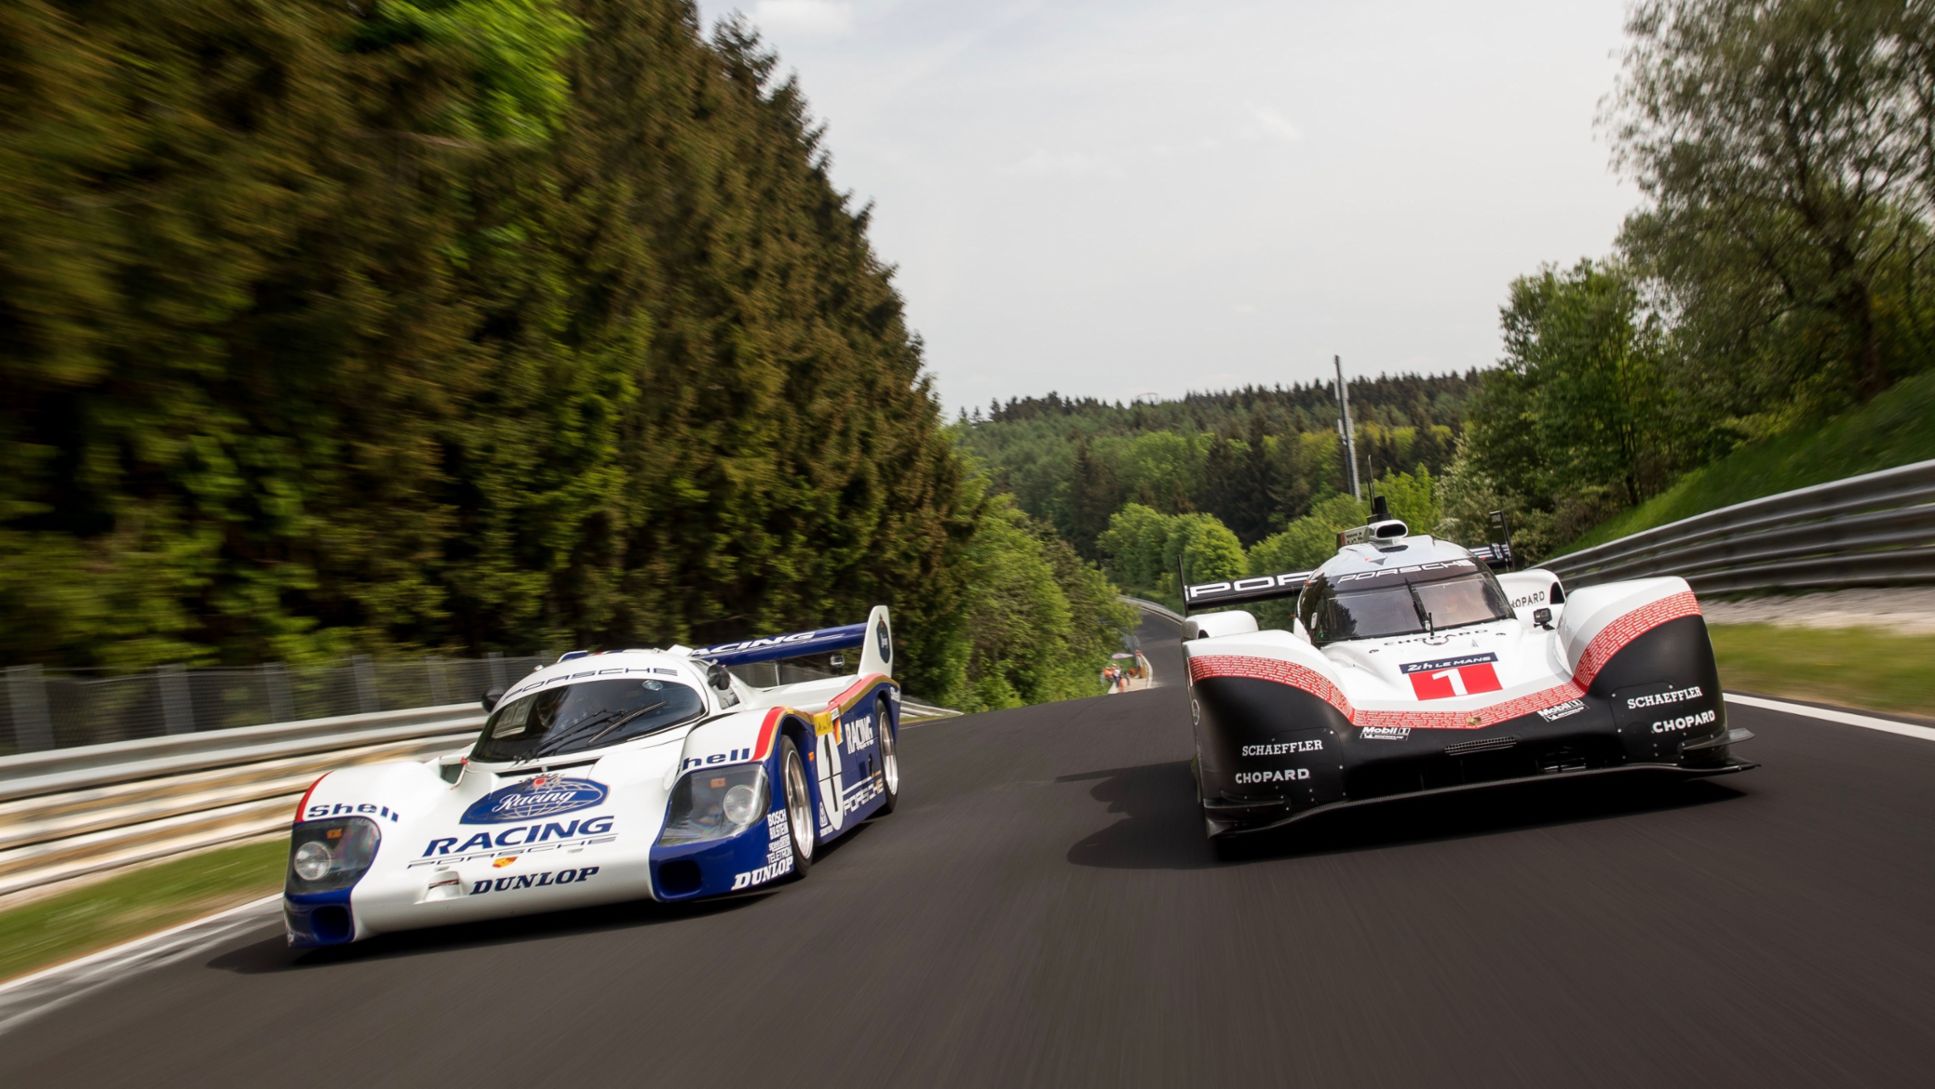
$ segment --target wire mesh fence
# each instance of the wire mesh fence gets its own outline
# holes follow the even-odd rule
[[[27,665],[0,670],[0,755],[39,751],[262,724],[471,702],[488,689],[505,687],[551,658],[493,656],[485,659],[425,658],[376,660],[365,656],[323,665],[268,664],[242,668],[166,666],[136,674],[51,670]]]

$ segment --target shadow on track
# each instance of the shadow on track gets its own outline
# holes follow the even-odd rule
[[[1094,782],[1090,795],[1125,818],[1085,837],[1068,849],[1067,860],[1078,865],[1117,869],[1190,869],[1383,848],[1441,840],[1469,838],[1579,822],[1612,819],[1710,804],[1743,796],[1741,792],[1711,780],[1686,780],[1635,773],[1569,781],[1514,784],[1460,794],[1436,795],[1321,813],[1278,830],[1250,835],[1235,843],[1228,859],[1218,861],[1205,836],[1187,760],[1064,776],[1056,782]]]
[[[281,935],[227,951],[206,962],[206,967],[247,975],[325,969],[331,966],[423,955],[456,948],[484,948],[513,943],[646,927],[668,926],[748,908],[797,882],[788,880],[757,891],[703,900],[667,903],[646,899],[381,934],[351,945],[298,951],[290,949]],[[823,865],[845,845],[860,838],[872,822],[868,821],[838,840],[820,845],[813,863]]]

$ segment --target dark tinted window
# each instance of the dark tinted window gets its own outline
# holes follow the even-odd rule
[[[1514,615],[1502,590],[1488,570],[1445,578],[1437,572],[1427,573],[1428,581],[1405,581],[1403,575],[1388,584],[1336,585],[1321,575],[1311,581],[1300,596],[1298,616],[1318,646],[1341,640],[1378,638],[1439,630],[1509,618]]]
[[[689,686],[661,679],[636,678],[592,680],[542,690],[506,703],[492,713],[472,753],[473,760],[502,761],[575,752],[647,734],[692,719],[704,711],[702,695]]]

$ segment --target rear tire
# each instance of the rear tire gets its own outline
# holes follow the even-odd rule
[[[811,793],[807,785],[804,763],[792,738],[782,738],[780,765],[782,804],[787,817],[788,834],[793,854],[795,876],[803,878],[810,868],[816,840],[816,832]]]

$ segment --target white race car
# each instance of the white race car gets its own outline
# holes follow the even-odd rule
[[[882,605],[864,623],[708,647],[570,654],[483,701],[490,715],[472,750],[425,761],[397,761],[345,767],[318,778],[297,806],[283,901],[288,940],[297,947],[337,945],[392,931],[632,899],[679,901],[750,890],[807,871],[818,847],[895,806],[900,778],[895,748],[900,706],[888,612]],[[763,688],[750,686],[726,668],[857,647],[859,674]]]
[[[1280,825],[1325,809],[1511,781],[1634,770],[1708,776],[1752,768],[1729,750],[1752,734],[1728,727],[1715,662],[1698,603],[1685,580],[1669,577],[1614,582],[1566,592],[1552,572],[1536,569],[1495,576],[1491,568],[1511,563],[1501,515],[1493,517],[1499,541],[1476,551],[1418,534],[1386,515],[1379,500],[1371,524],[1341,534],[1338,554],[1316,570],[1185,586],[1187,611],[1295,596],[1298,605],[1290,630],[1261,630],[1250,611],[1230,610],[1188,616],[1183,635],[1196,746],[1193,768],[1207,832],[1214,840]]]

